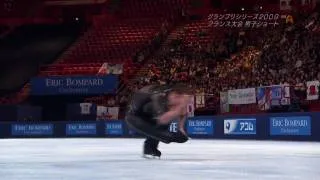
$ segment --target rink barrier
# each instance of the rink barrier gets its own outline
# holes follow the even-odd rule
[[[186,124],[186,130],[190,137],[194,138],[209,139],[246,139],[269,140],[317,141],[320,141],[320,113],[274,113],[273,114],[243,115],[211,116],[200,116],[189,118]],[[0,138],[65,138],[88,137],[127,137],[125,138],[132,137],[133,138],[142,136],[128,129],[124,121],[120,120],[112,120],[108,121],[97,121],[51,122],[4,122],[0,123]],[[177,122],[173,122],[170,127],[169,130],[173,132],[177,132]]]

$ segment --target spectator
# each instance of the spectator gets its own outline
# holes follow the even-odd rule
[[[274,29],[261,30],[261,32],[247,32],[243,30],[239,32],[229,32],[219,37],[222,33],[213,33],[206,29],[200,28],[196,32],[194,28],[203,27],[196,23],[187,24],[181,31],[172,43],[168,43],[168,47],[162,49],[149,63],[152,66],[138,84],[141,86],[154,82],[169,83],[177,81],[189,82],[191,86],[197,89],[203,89],[205,94],[213,94],[216,98],[205,98],[211,101],[219,98],[219,92],[231,89],[243,88],[281,84],[295,86],[295,92],[304,99],[306,88],[304,83],[309,80],[320,79],[320,73],[316,73],[320,70],[320,49],[319,36],[309,24],[319,24],[319,20],[318,16],[314,16],[309,20],[296,20],[295,25],[284,25]],[[305,24],[309,27],[302,26],[299,24]],[[210,37],[213,41],[208,41]]]

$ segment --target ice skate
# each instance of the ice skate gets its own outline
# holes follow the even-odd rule
[[[160,151],[156,149],[154,152],[145,152],[143,153],[143,157],[149,159],[156,159],[156,158],[160,159],[161,156],[161,152]]]
[[[160,152],[157,148],[157,145],[155,145],[151,143],[150,143],[147,141],[145,141],[144,144],[143,153],[143,157],[145,158],[152,159],[159,158],[160,160],[161,154],[161,150]]]

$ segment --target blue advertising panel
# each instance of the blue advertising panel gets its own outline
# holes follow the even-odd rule
[[[120,121],[116,122],[118,121],[114,121],[110,122],[106,122],[105,125],[105,131],[106,135],[123,135],[123,123]]]
[[[255,135],[256,133],[256,119],[254,118],[246,118],[240,119],[236,118],[234,119],[225,119],[224,122],[224,134],[229,135]]]
[[[270,135],[283,135],[310,136],[311,134],[311,117],[309,116],[293,116],[289,117],[270,117]]]
[[[97,133],[97,124],[95,123],[68,123],[70,124],[66,124],[66,135],[96,135]]]
[[[39,77],[33,78],[31,81],[31,93],[34,95],[62,95],[77,94],[81,95],[96,94],[111,93],[115,93],[118,85],[118,76],[114,75],[108,75],[106,76],[85,76],[63,77],[47,77],[43,78]]]
[[[52,124],[12,124],[11,127],[11,134],[15,136],[36,136],[49,135],[53,135],[53,129],[54,125]]]
[[[201,118],[203,119],[189,119],[187,122],[187,131],[188,135],[213,135],[214,131],[214,121],[211,119]]]

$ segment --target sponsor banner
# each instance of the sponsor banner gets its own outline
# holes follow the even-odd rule
[[[220,112],[223,113],[229,112],[228,96],[228,92],[220,92]]]
[[[287,135],[306,136],[310,136],[311,134],[311,117],[309,116],[293,116],[291,117],[270,117],[270,135]]]
[[[231,135],[255,135],[256,133],[256,119],[254,118],[248,119],[250,118],[244,118],[242,119],[225,119],[224,122],[224,134]]]
[[[115,93],[118,85],[118,76],[114,75],[109,75],[105,76],[85,76],[63,77],[44,77],[46,78],[38,77],[31,79],[31,93],[34,95],[85,95],[96,94]]]
[[[214,131],[214,124],[213,120],[205,119],[189,119],[187,122],[187,131],[188,135],[213,135]]]
[[[53,135],[54,124],[12,124],[11,127],[11,134],[14,136],[36,136],[49,135]]]
[[[274,13],[259,13],[251,14],[243,13],[239,14],[229,13],[223,13],[219,14],[211,14],[208,16],[208,20],[209,26],[215,27],[218,28],[252,28],[252,29],[256,28],[260,28],[277,27],[280,23],[280,14]]]
[[[122,121],[118,121],[120,122],[112,121],[114,122],[106,122],[105,125],[105,134],[108,135],[117,135],[115,136],[123,135],[123,125]]]
[[[307,100],[318,100],[319,98],[319,85],[320,85],[319,81],[308,81],[307,83],[306,81],[307,89]]]
[[[95,123],[69,123],[71,124],[66,124],[66,135],[96,135],[97,133],[97,124]]]
[[[246,88],[248,89],[243,89],[229,90],[228,93],[228,104],[251,104],[256,103],[256,93],[255,88]]]

